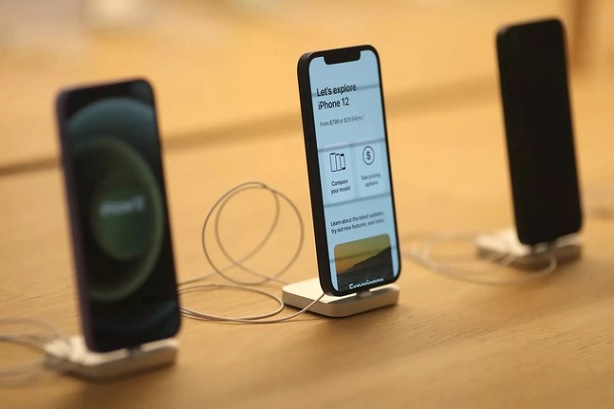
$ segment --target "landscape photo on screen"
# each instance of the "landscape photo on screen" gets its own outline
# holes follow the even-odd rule
[[[388,281],[393,278],[393,265],[390,238],[388,234],[384,234],[339,244],[334,249],[334,255],[338,284],[338,289],[356,289],[371,286],[378,283]]]

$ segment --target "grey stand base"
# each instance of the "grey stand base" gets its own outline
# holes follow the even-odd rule
[[[170,365],[175,362],[178,348],[177,340],[171,338],[144,344],[134,349],[124,349],[103,353],[89,351],[82,336],[74,336],[66,340],[57,340],[45,345],[46,359],[46,365],[51,369],[69,374],[79,378],[98,381],[111,380],[152,369]]]
[[[308,311],[330,317],[345,317],[364,312],[396,304],[399,297],[399,287],[395,285],[387,285],[380,287],[374,288],[370,290],[355,294],[339,297],[330,296],[326,295],[320,300],[310,307]],[[282,299],[285,305],[287,305],[302,309],[306,307],[323,294],[318,278],[311,279],[287,285],[283,287]]]
[[[543,243],[533,246],[528,246],[519,242],[515,229],[510,228],[489,234],[480,235],[476,240],[476,245],[479,256],[491,258],[513,256],[514,260],[510,265],[525,268],[531,268],[536,267],[544,263],[543,253],[547,251],[551,252],[559,265],[579,258],[581,254],[581,240],[577,234],[570,235],[561,237],[551,244]]]

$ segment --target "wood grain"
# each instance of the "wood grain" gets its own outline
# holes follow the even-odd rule
[[[272,325],[239,325],[183,320],[179,360],[175,367],[105,384],[91,384],[50,373],[19,387],[0,388],[0,408],[20,408],[229,407],[367,407],[544,408],[611,407],[614,403],[614,253],[614,168],[612,164],[614,85],[611,76],[581,73],[572,78],[575,132],[585,214],[583,257],[578,262],[563,266],[554,275],[527,285],[498,287],[471,285],[432,273],[404,257],[399,305],[346,319],[326,319],[307,314],[294,321]],[[326,35],[286,26],[297,38],[277,39],[279,26],[303,15],[269,25],[262,17],[242,16],[240,33],[246,44],[234,62],[226,61],[206,72],[237,78],[253,56],[255,44],[272,44],[265,57],[281,52],[274,44],[297,41],[279,56],[291,67],[262,76],[262,83],[253,85],[244,107],[228,104],[263,72],[267,60],[234,89],[196,95],[213,77],[203,78],[201,84],[181,83],[210,65],[203,61],[188,70],[173,71],[170,64],[156,66],[162,57],[143,45],[141,56],[132,56],[130,48],[153,40],[136,32],[122,44],[119,35],[108,33],[93,42],[90,62],[74,69],[82,74],[73,78],[54,60],[48,79],[40,78],[41,89],[31,94],[47,98],[59,83],[138,72],[141,64],[115,65],[107,61],[112,55],[148,59],[160,88],[161,112],[167,133],[186,136],[165,138],[165,166],[178,278],[184,280],[211,272],[201,251],[200,234],[205,215],[216,199],[234,185],[256,179],[284,192],[296,202],[306,224],[305,244],[297,262],[284,278],[292,282],[317,275],[300,119],[292,69],[298,50],[325,45]],[[488,231],[513,224],[501,113],[495,77],[470,75],[444,84],[434,73],[432,85],[411,89],[415,76],[402,73],[392,44],[383,46],[389,132],[401,247],[404,252],[413,241],[441,231]],[[74,335],[79,329],[61,171],[52,165],[41,170],[0,176],[0,317],[36,317]],[[2,141],[3,161],[45,157],[52,151],[51,142],[5,154],[7,148],[23,137],[46,139],[52,131],[49,102],[35,103],[21,95],[11,123],[11,107],[1,109],[0,129],[20,137]],[[251,245],[255,236],[246,230],[260,231],[271,209],[266,197],[246,196],[231,208],[238,217],[226,219],[235,248]],[[227,314],[261,312],[273,306],[267,300],[231,291],[185,295],[181,302],[199,309]],[[274,246],[262,255],[261,267],[272,266],[296,244],[296,221],[286,212]],[[160,47],[172,48],[189,59],[179,63],[189,65],[203,55],[187,56],[193,43],[177,43],[159,33]],[[368,27],[382,44],[403,25],[390,9],[386,19],[399,21],[383,28]],[[7,68],[22,84],[30,77],[18,70],[41,71],[25,60]],[[198,29],[178,24],[161,32],[184,37]],[[257,103],[268,88],[276,105],[272,110]],[[38,133],[23,126],[48,115]],[[283,127],[266,123],[271,118],[284,118]],[[213,107],[211,94],[226,101]],[[8,350],[0,342],[0,364]],[[279,76],[279,84],[267,86],[273,76]],[[229,56],[231,51],[218,49],[220,58]],[[358,38],[337,38],[335,45]],[[215,32],[230,35],[218,25]],[[8,84],[12,94],[20,87]],[[100,68],[86,75],[99,62]]]

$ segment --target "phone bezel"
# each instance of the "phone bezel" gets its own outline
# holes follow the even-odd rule
[[[496,42],[500,88],[504,118],[509,172],[512,190],[514,217],[519,241],[524,244],[531,245],[552,241],[559,237],[570,234],[576,233],[582,228],[582,214],[578,178],[577,162],[575,150],[573,123],[571,108],[567,62],[567,54],[565,44],[565,30],[561,21],[555,18],[549,18],[504,26],[497,31]],[[510,50],[510,42],[514,40],[514,36],[526,36],[537,30],[556,30],[558,38],[563,51],[564,59],[562,67],[566,80],[562,85],[565,89],[567,109],[569,113],[570,137],[573,153],[573,176],[575,187],[575,203],[569,204],[571,217],[566,218],[566,223],[559,223],[557,228],[550,231],[544,231],[541,225],[535,226],[526,219],[531,210],[523,198],[522,187],[527,176],[525,171],[516,158],[519,149],[514,137],[514,129],[512,123],[516,109],[509,94],[512,72],[509,72],[508,63],[513,56]],[[570,143],[566,139],[563,143]]]
[[[83,230],[81,211],[78,204],[77,184],[74,163],[69,153],[71,149],[66,124],[73,112],[69,99],[79,96],[86,96],[90,98],[94,95],[116,96],[129,94],[121,94],[119,90],[127,88],[135,84],[142,84],[148,87],[151,93],[151,104],[154,114],[154,125],[156,132],[155,140],[158,157],[158,165],[161,173],[160,190],[163,200],[162,206],[165,218],[165,227],[168,240],[169,263],[172,268],[168,273],[176,287],[176,272],[168,205],[166,184],[155,96],[152,85],[142,77],[129,80],[88,85],[64,89],[60,91],[56,98],[56,115],[58,123],[61,163],[63,168],[65,191],[73,252],[74,267],[76,274],[77,289],[82,331],[87,347],[92,351],[103,352],[132,347],[142,344],[174,336],[180,330],[181,320],[179,308],[176,311],[176,326],[168,333],[148,337],[143,336],[111,341],[96,337],[92,314],[91,302],[88,296],[89,287]],[[179,297],[175,290],[175,298],[179,307]],[[84,103],[81,107],[88,105]]]
[[[390,158],[387,126],[379,55],[374,47],[370,45],[362,45],[351,47],[325,50],[307,53],[301,56],[298,62],[297,70],[306,156],[311,204],[319,278],[322,289],[327,295],[342,296],[361,292],[395,282],[399,278],[401,271],[401,260],[399,248],[398,234]],[[392,221],[396,242],[396,254],[398,261],[398,270],[394,275],[393,279],[358,289],[338,290],[333,286],[330,268],[330,255],[328,249],[327,229],[325,222],[322,188],[316,137],[314,114],[311,92],[311,81],[309,75],[309,65],[314,58],[323,57],[327,63],[332,64],[358,60],[362,51],[372,51],[377,61],[377,66],[383,122],[390,188],[390,198],[392,209]]]

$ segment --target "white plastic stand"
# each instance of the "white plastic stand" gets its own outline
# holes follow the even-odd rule
[[[82,336],[74,336],[66,340],[58,340],[51,342],[45,346],[46,356],[46,365],[52,369],[72,375],[83,379],[100,381],[113,379],[160,367],[171,365],[175,362],[178,348],[178,342],[171,338],[144,344],[132,349],[124,349],[103,353],[88,351]]]
[[[395,285],[388,285],[341,297],[330,296],[326,295],[307,310],[322,315],[330,317],[345,317],[364,312],[396,304],[399,297],[399,287]],[[284,304],[301,309],[306,307],[323,294],[318,278],[311,279],[287,285],[283,287],[282,298]]]
[[[544,263],[544,259],[543,255],[546,250],[556,258],[557,264],[561,264],[572,261],[580,257],[581,253],[581,241],[578,235],[574,234],[561,237],[552,243],[541,243],[534,246],[528,246],[519,242],[515,229],[509,228],[489,234],[480,235],[476,240],[476,244],[479,256],[491,258],[495,258],[499,257],[503,258],[509,256],[515,258],[511,264],[523,268],[527,268],[538,267]]]

